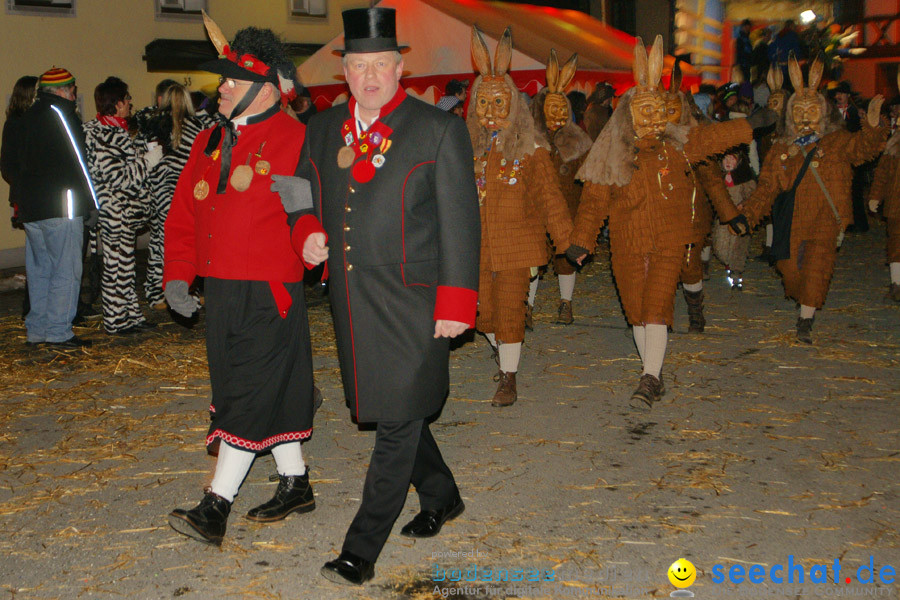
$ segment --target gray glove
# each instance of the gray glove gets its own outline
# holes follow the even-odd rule
[[[271,175],[272,182],[270,190],[279,194],[283,206],[286,213],[290,214],[299,211],[311,209],[313,205],[310,183],[307,179],[293,176],[274,175]]]
[[[197,311],[198,305],[197,300],[188,294],[188,282],[181,280],[171,280],[167,284],[164,290],[164,296],[170,308],[178,314],[189,318]]]
[[[777,117],[777,113],[767,107],[762,107],[746,118],[748,123],[754,130],[765,128],[775,124]]]

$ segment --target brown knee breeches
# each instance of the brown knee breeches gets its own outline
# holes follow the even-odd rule
[[[900,218],[894,219],[889,218],[887,221],[887,254],[888,262],[900,262]]]
[[[628,322],[633,325],[660,324],[673,325],[674,297],[683,262],[683,253],[624,254],[612,253],[612,267],[620,297]]]
[[[833,241],[807,240],[797,243],[793,243],[791,249],[791,258],[777,262],[776,266],[782,275],[786,295],[798,301],[803,305],[820,308],[824,305],[834,268],[836,256],[836,247]]]
[[[701,258],[702,248],[703,244],[692,244],[690,251],[685,253],[680,275],[681,282],[689,285],[701,282],[703,274]]]
[[[497,340],[503,343],[516,343],[524,341],[525,313],[525,303],[527,296],[531,270],[527,267],[496,272],[480,271],[478,313],[476,321],[476,328],[483,333],[494,333]]]

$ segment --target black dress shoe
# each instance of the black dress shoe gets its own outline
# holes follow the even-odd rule
[[[221,545],[226,529],[227,520],[232,503],[208,490],[199,504],[190,510],[178,509],[173,510],[169,516],[169,524],[177,532],[197,540],[214,545]]]
[[[315,501],[312,488],[309,483],[308,468],[307,473],[301,476],[279,476],[279,483],[274,496],[271,500],[250,510],[246,515],[247,519],[258,522],[271,522],[281,520],[293,512],[306,513],[315,509]]]
[[[348,551],[342,551],[337,559],[327,562],[320,570],[321,575],[332,582],[347,585],[361,585],[374,577],[374,563],[366,560]]]
[[[44,342],[49,346],[56,349],[74,349],[91,347],[93,341],[73,336],[67,340],[60,342]]]
[[[465,506],[460,496],[457,494],[455,498],[450,504],[439,510],[423,511],[419,512],[410,522],[401,529],[401,534],[407,537],[424,538],[436,536],[440,532],[441,528],[444,523],[457,517],[464,511]]]

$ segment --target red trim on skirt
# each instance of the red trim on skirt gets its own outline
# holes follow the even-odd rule
[[[206,445],[208,446],[214,442],[216,438],[220,438],[228,444],[249,450],[259,452],[277,444],[285,442],[300,441],[307,439],[311,436],[312,428],[304,431],[284,433],[269,437],[259,442],[248,440],[230,434],[220,429],[216,429],[213,433],[209,434],[206,439]]]

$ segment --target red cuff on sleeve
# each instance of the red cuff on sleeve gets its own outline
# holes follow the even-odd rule
[[[291,234],[291,240],[292,246],[307,270],[312,270],[316,265],[308,264],[303,258],[303,246],[308,237],[314,233],[321,233],[325,234],[327,243],[328,236],[317,218],[310,213],[299,218],[294,225]]]
[[[186,261],[171,261],[164,264],[163,289],[169,281],[178,280],[186,281],[190,285],[193,281],[196,275],[196,271],[193,264]]]
[[[477,291],[465,288],[445,286],[438,286],[437,290],[434,320],[448,320],[466,323],[470,329],[474,327],[477,308]]]

